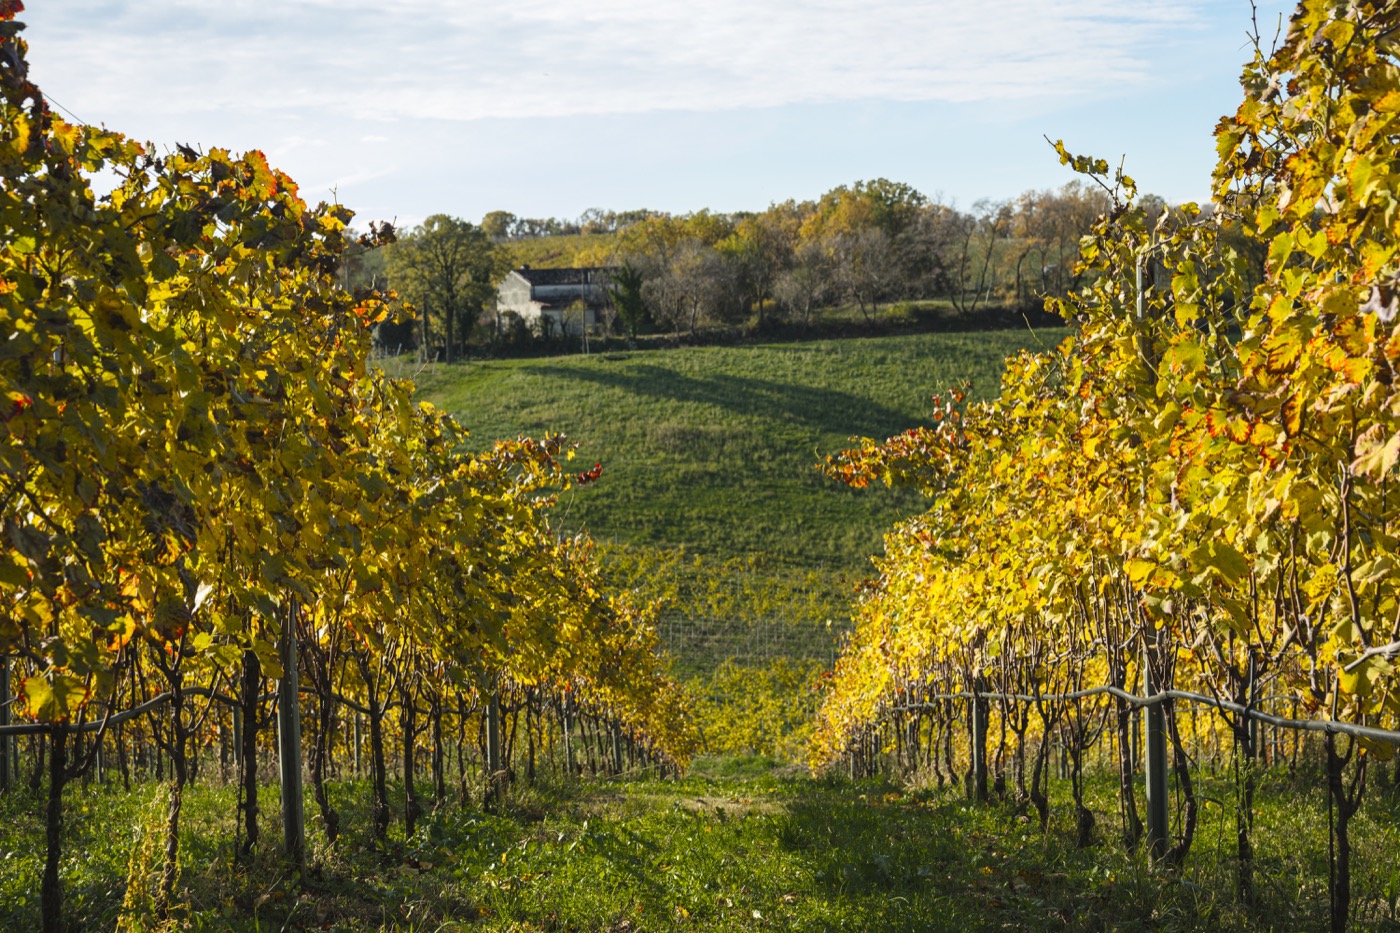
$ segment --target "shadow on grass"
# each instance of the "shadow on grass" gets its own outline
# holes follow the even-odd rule
[[[719,407],[745,419],[790,421],[827,434],[847,435],[855,415],[861,423],[883,426],[879,429],[889,434],[909,426],[907,413],[846,392],[722,373],[696,378],[664,366],[648,363],[638,363],[624,368],[560,367],[558,376],[593,382],[624,393],[655,399]]]

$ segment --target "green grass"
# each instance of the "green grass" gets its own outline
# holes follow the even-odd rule
[[[822,474],[817,465],[860,435],[882,439],[924,422],[932,394],[969,381],[977,398],[998,392],[1005,358],[1023,348],[1052,345],[1064,337],[1063,328],[1034,332],[1024,328],[733,346],[715,346],[454,364],[418,373],[419,397],[454,413],[484,448],[497,438],[562,431],[579,444],[578,470],[602,462],[602,481],[566,493],[555,514],[564,531],[592,533],[614,584],[664,606],[658,628],[683,678],[694,681],[700,698],[714,694],[713,674],[731,657],[762,666],[780,657],[831,664],[838,636],[848,629],[853,584],[871,573],[870,557],[883,551],[882,535],[898,520],[922,509],[922,500],[912,490],[851,490]],[[758,744],[716,744],[713,750],[773,752],[790,742],[789,730],[767,729]],[[754,731],[711,729],[737,743]],[[703,718],[713,722],[732,712],[722,704]],[[753,707],[747,698],[737,697],[734,710]]]
[[[1063,333],[1008,330],[734,347],[711,347],[440,366],[418,375],[419,396],[453,412],[480,440],[562,431],[578,442],[581,463],[603,462],[602,481],[572,493],[559,509],[568,530],[586,529],[601,540],[655,548],[686,547],[690,552],[723,559],[765,554],[793,568],[862,571],[891,522],[919,507],[916,496],[853,492],[822,476],[815,465],[856,435],[884,438],[919,423],[928,415],[930,394],[969,379],[983,395],[997,390],[1005,356],[1027,346],[1058,341]]]
[[[1011,803],[973,807],[952,790],[911,792],[883,782],[812,781],[765,760],[702,760],[684,780],[585,783],[520,789],[501,815],[446,805],[411,840],[395,834],[385,850],[369,845],[364,785],[336,784],[334,794],[350,832],[333,851],[312,827],[315,867],[302,882],[288,876],[269,849],[248,869],[232,865],[232,789],[197,787],[189,795],[174,919],[180,929],[255,931],[302,930],[709,930],[1288,930],[1324,928],[1326,915],[1326,805],[1317,774],[1272,774],[1263,782],[1256,825],[1261,903],[1251,910],[1234,904],[1232,892],[1232,789],[1226,776],[1200,775],[1206,804],[1193,853],[1182,872],[1158,872],[1110,842],[1117,821],[1112,781],[1103,775],[1090,780],[1091,801],[1100,821],[1100,844],[1086,851],[1073,848],[1066,785],[1052,782],[1052,827],[1044,835]],[[74,794],[63,879],[76,930],[111,930],[124,895],[131,854],[158,825],[158,790],[147,786],[129,794],[95,789]],[[1400,929],[1397,798],[1376,788],[1354,824],[1356,929]],[[22,792],[0,801],[0,930],[37,929],[37,890],[42,841],[38,801]],[[278,838],[273,790],[269,788],[265,833],[271,849]]]

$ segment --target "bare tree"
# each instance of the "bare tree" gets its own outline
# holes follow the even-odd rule
[[[956,273],[950,298],[958,311],[967,314],[975,312],[978,306],[989,299],[996,284],[996,269],[994,262],[999,248],[1007,238],[1010,231],[1011,210],[1006,203],[980,200],[973,205],[973,213],[960,215],[959,234],[956,238]]]
[[[835,272],[835,281],[841,294],[857,304],[867,323],[873,325],[878,306],[897,281],[899,270],[898,257],[892,237],[879,227],[870,227],[852,232],[835,234],[829,241],[829,252]]]
[[[809,327],[812,311],[828,302],[833,294],[833,284],[831,268],[827,253],[819,243],[805,243],[793,252],[792,264],[778,275],[774,285],[774,295],[792,316],[800,316],[804,328]]]

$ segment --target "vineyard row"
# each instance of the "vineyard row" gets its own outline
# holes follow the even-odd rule
[[[447,414],[413,402],[413,387],[368,365],[373,327],[388,319],[394,296],[340,287],[348,251],[393,242],[389,225],[352,237],[349,211],[336,204],[309,207],[261,154],[177,147],[164,155],[108,130],[64,122],[29,76],[18,0],[0,0],[0,328],[0,659],[7,679],[3,711],[40,739],[30,765],[46,779],[44,865],[40,895],[44,931],[63,930],[62,858],[67,788],[115,750],[122,773],[155,743],[169,794],[149,914],[165,923],[178,876],[183,795],[198,772],[202,748],[232,741],[238,762],[240,859],[249,859],[259,840],[258,765],[274,720],[286,856],[298,873],[307,868],[301,782],[307,772],[332,845],[339,829],[325,786],[348,713],[367,730],[373,837],[382,843],[389,829],[386,749],[398,733],[408,833],[419,814],[415,774],[421,746],[439,798],[450,747],[460,760],[479,735],[488,796],[498,796],[511,750],[565,742],[594,757],[604,742],[644,763],[681,766],[698,742],[685,693],[669,674],[654,628],[655,608],[606,589],[590,541],[559,535],[549,513],[560,497],[601,477],[602,466],[571,473],[573,446],[561,436],[480,444]],[[111,180],[110,192],[93,192],[95,177]]]
[[[915,486],[931,500],[927,511],[896,526],[856,609],[856,626],[827,684],[810,755],[815,768],[866,758],[888,712],[949,691],[1033,697],[1002,710],[1019,749],[1029,730],[1061,736],[1068,751],[1080,841],[1088,845],[1094,820],[1083,803],[1082,758],[1106,730],[1115,743],[1126,842],[1137,845],[1143,833],[1132,775],[1129,684],[1143,682],[1146,697],[1167,696],[1147,710],[1149,842],[1161,863],[1180,866],[1189,850],[1198,804],[1175,706],[1182,698],[1213,697],[1238,755],[1237,882],[1241,901],[1254,900],[1253,809],[1258,751],[1253,725],[1261,696],[1281,696],[1321,736],[1335,861],[1330,877],[1332,930],[1340,933],[1351,920],[1350,825],[1377,765],[1391,759],[1400,707],[1400,502],[1394,486],[1400,454],[1400,158],[1400,9],[1390,4],[1303,0],[1278,46],[1257,48],[1241,79],[1246,98],[1218,127],[1212,210],[1192,204],[1148,212],[1123,168],[1057,147],[1061,160],[1102,187],[1114,205],[1081,243],[1081,292],[1050,303],[1077,331],[1058,346],[1010,359],[998,398],[968,405],[964,388],[935,398],[931,424],[833,457],[828,470],[856,487],[878,482]],[[1170,765],[1185,803],[1179,838],[1166,839],[1164,775]],[[1044,741],[1031,765],[1030,801],[1043,798]],[[1109,688],[1089,704],[1061,700],[1099,684]]]

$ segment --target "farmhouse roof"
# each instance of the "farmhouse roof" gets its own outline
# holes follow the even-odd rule
[[[513,270],[533,286],[572,285],[583,285],[592,284],[597,273],[611,271],[601,267],[573,268],[558,268],[540,269],[525,267]]]

